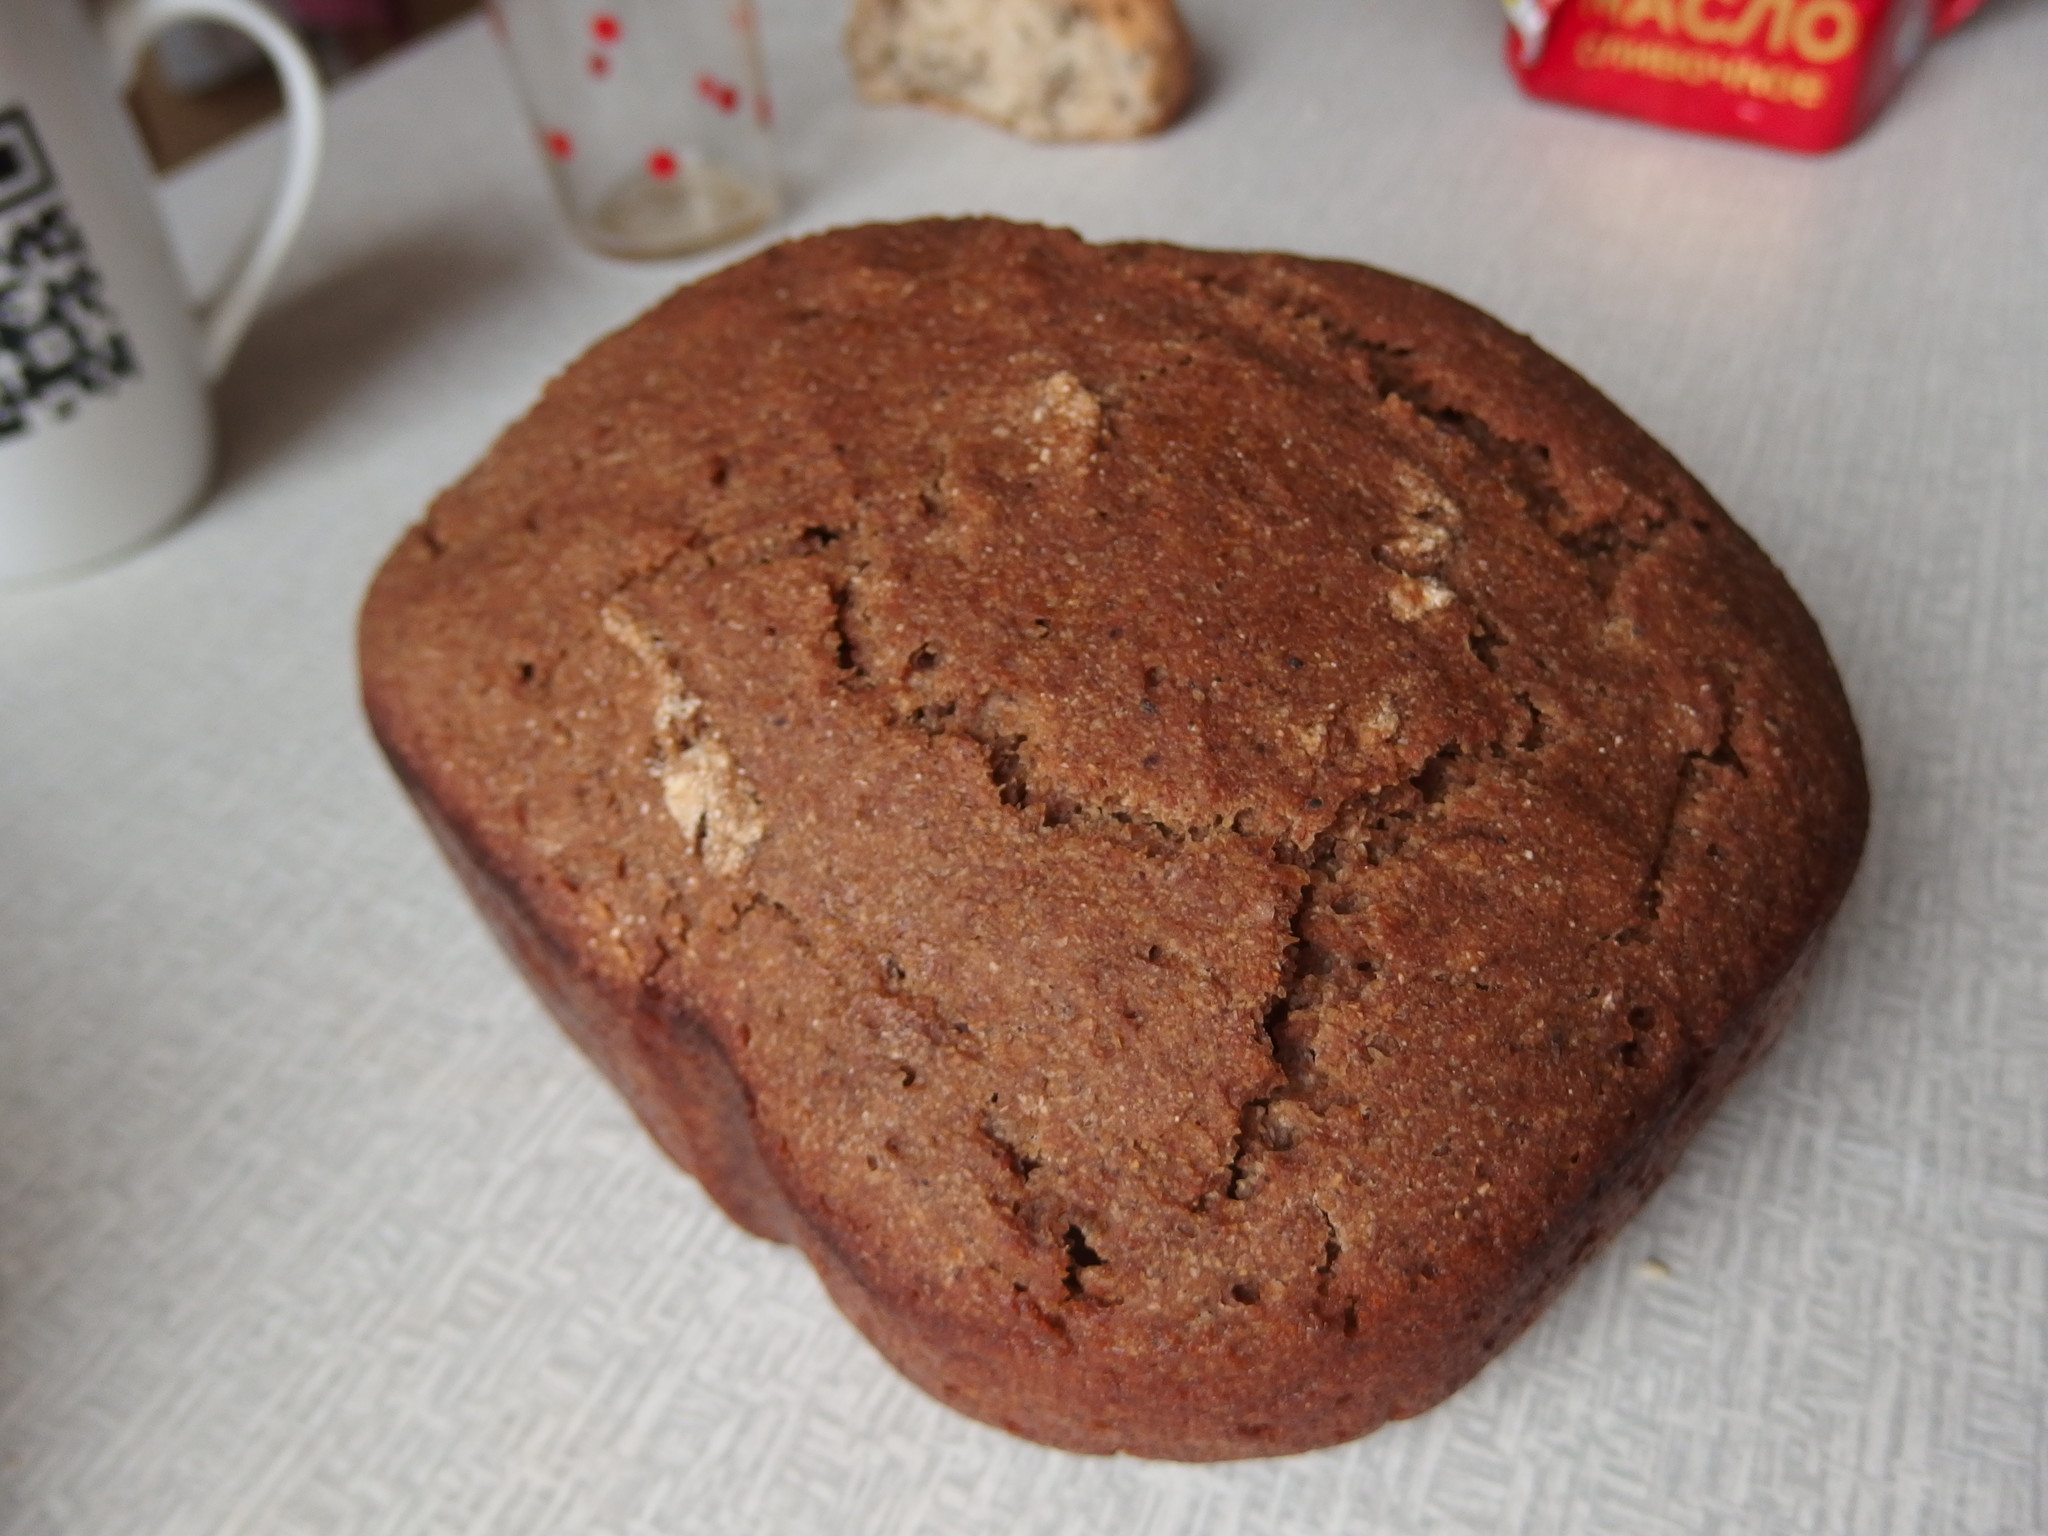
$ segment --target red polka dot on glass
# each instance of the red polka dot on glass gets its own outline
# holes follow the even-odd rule
[[[653,179],[665,181],[674,178],[678,169],[678,159],[674,153],[664,148],[659,148],[650,152],[646,160],[646,170]]]
[[[590,31],[593,38],[601,44],[614,44],[619,40],[621,33],[621,25],[616,15],[607,11],[600,11],[593,16],[590,23]]]
[[[602,78],[609,74],[611,67],[610,59],[606,55],[599,53],[592,53],[587,60],[587,70],[593,77]]]
[[[565,160],[571,158],[574,152],[574,144],[570,135],[560,130],[552,130],[545,133],[543,141],[546,151],[551,158]]]
[[[737,87],[706,71],[697,77],[696,88],[700,96],[722,113],[730,114],[739,107],[740,93]]]

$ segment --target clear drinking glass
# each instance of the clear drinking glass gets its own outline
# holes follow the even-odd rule
[[[776,212],[777,196],[771,133],[772,111],[761,61],[757,12],[753,0],[491,0],[489,16],[511,62],[561,204],[574,231],[590,246],[608,255],[644,258],[673,256],[730,240],[760,226]]]

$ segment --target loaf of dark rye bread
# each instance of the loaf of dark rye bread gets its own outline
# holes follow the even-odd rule
[[[972,220],[844,230],[777,247],[683,290],[579,360],[391,553],[361,618],[362,683],[375,732],[471,891],[558,1016],[677,1160],[750,1231],[801,1245],[848,1316],[914,1381],[966,1413],[1063,1448],[1194,1459],[1270,1454],[1337,1442],[1438,1402],[1509,1341],[1646,1195],[1741,1069],[1775,1037],[1860,854],[1868,802],[1856,730],[1819,632],[1778,571],[1672,458],[1574,373],[1496,322],[1433,289],[1345,262],[1085,243],[1066,233]]]

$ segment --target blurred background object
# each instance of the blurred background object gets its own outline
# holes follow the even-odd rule
[[[1192,93],[1195,74],[1193,43],[1173,0],[856,0],[844,34],[844,48],[862,97],[877,104],[908,103],[970,114],[1034,140],[1067,141],[1132,138],[1161,131],[1179,115]]]
[[[1982,0],[1732,0],[1713,13],[1697,0],[1676,6],[1668,0],[1506,0],[1509,67],[1531,96],[1648,120],[1684,130],[1725,135],[1807,153],[1838,149],[1871,125],[1930,44],[1976,11]]]
[[[759,24],[752,0],[542,0],[498,0],[490,14],[532,122],[534,140],[571,228],[587,245],[607,255],[635,258],[669,257],[715,245],[752,231],[775,214],[779,202],[771,132],[773,113],[759,47]]]
[[[129,104],[157,169],[168,170],[279,111],[280,89],[261,54],[237,34],[207,23],[191,23],[169,32],[146,59],[128,93]],[[329,82],[376,59],[402,43],[473,10],[479,0],[263,0],[301,34]]]

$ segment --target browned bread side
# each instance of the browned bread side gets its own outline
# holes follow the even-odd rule
[[[974,115],[1026,137],[1043,140],[1125,139],[1160,131],[1180,114],[1193,88],[1193,47],[1173,0],[856,0],[844,36],[844,49],[862,97],[872,102],[927,105]]]
[[[676,1157],[750,1230],[800,1243],[847,1314],[913,1379],[967,1413],[1063,1447],[1205,1460],[1327,1445],[1430,1406],[1499,1350],[1668,1169],[1701,1118],[1780,1026],[1858,859],[1868,806],[1856,730],[1818,631],[1772,564],[1670,457],[1576,375],[1494,321],[1434,290],[1347,263],[1084,243],[1058,232],[973,220],[850,229],[778,247],[681,292],[580,360],[395,550],[368,595],[360,633],[365,699],[375,731],[478,900],[562,1020]]]

